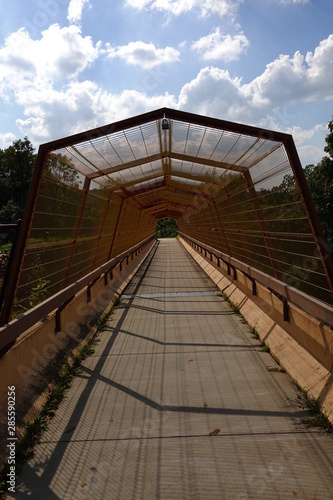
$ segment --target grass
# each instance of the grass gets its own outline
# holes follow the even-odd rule
[[[238,305],[233,302],[227,295],[228,294],[223,293],[223,297],[225,301],[227,301],[232,309],[235,313],[240,313],[240,309]]]
[[[280,367],[278,371],[281,372],[285,372],[285,369],[281,367],[279,358],[271,353],[269,345],[264,342],[262,342],[260,351],[269,353]],[[228,296],[224,293],[223,294],[219,292],[217,295],[221,296],[229,303],[231,307],[235,312],[240,314],[246,323],[248,323],[246,321],[240,312],[240,308],[234,303],[230,300]],[[252,326],[251,328],[250,326],[250,332],[252,336],[253,339],[260,340],[260,336],[258,330],[257,332],[256,326]]]
[[[308,394],[308,391],[300,387],[298,383],[294,382],[298,391],[296,400],[299,405],[304,409],[306,408],[312,411],[314,413],[310,417],[306,417],[303,421],[306,426],[310,428],[311,427],[319,428],[323,430],[327,433],[333,435],[333,424],[329,421],[328,417],[322,408],[322,404],[318,398],[315,398]]]
[[[252,336],[252,338],[257,339],[255,340],[260,340],[260,337],[258,332],[255,326],[254,326],[250,328],[250,332]]]
[[[263,352],[265,352],[270,353],[270,349],[269,345],[264,342],[262,342],[261,347],[260,351],[261,350]]]
[[[295,382],[294,382],[299,392],[297,396],[297,402],[303,408],[307,408],[313,412],[313,415],[304,419],[304,424],[308,427],[312,427],[319,428],[330,434],[333,434],[333,424],[329,421],[328,417],[323,410],[320,400],[311,396]],[[285,373],[285,369],[281,366],[279,358],[271,353],[269,345],[262,341],[260,351],[262,352],[266,352],[270,354],[280,368],[277,370]],[[233,303],[225,293],[218,293],[219,296],[223,296],[224,300],[226,300],[234,311],[241,314],[240,309],[237,305]],[[259,334],[255,326],[254,326],[249,329],[253,339],[260,340]],[[277,371],[274,368],[269,371]]]
[[[19,443],[16,449],[16,456],[15,473],[18,474],[22,468],[26,459],[33,454],[34,447],[43,433],[48,427],[49,423],[65,394],[65,391],[70,387],[72,379],[81,371],[81,363],[86,357],[94,353],[94,347],[99,340],[95,337],[91,337],[78,351],[71,364],[66,365],[64,373],[57,385],[48,395],[46,403],[41,411],[32,422],[28,423],[24,437]],[[6,464],[0,476],[0,498],[4,498],[6,486],[7,476],[10,467]]]
[[[94,347],[99,341],[97,334],[105,330],[105,328],[113,312],[114,308],[118,306],[121,298],[117,296],[111,308],[107,313],[103,314],[97,324],[96,335],[90,338],[77,352],[73,359],[71,364],[67,364],[60,380],[54,389],[49,393],[46,403],[41,411],[32,422],[28,423],[24,436],[16,448],[16,458],[15,471],[16,477],[22,468],[26,459],[33,454],[34,447],[43,433],[48,427],[49,423],[55,414],[55,412],[65,395],[66,390],[69,388],[74,377],[80,373],[82,361],[95,351]],[[5,498],[5,494],[7,483],[7,475],[9,471],[9,466],[5,465],[0,475],[0,498]]]
[[[12,247],[12,243],[6,243],[1,245],[0,246],[0,252],[5,252],[6,250],[9,254]]]

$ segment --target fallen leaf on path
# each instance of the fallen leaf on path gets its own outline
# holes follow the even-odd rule
[[[219,434],[221,430],[218,428],[215,429],[209,433],[210,436],[214,436]]]

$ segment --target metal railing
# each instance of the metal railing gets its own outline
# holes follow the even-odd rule
[[[125,259],[128,263],[130,258],[133,258],[134,253],[141,252],[151,241],[155,240],[155,234],[151,236],[113,258],[87,275],[21,315],[0,328],[0,349],[3,349],[17,339],[21,334],[40,321],[53,311],[58,310],[63,308],[64,304],[70,302],[72,298],[87,286],[87,302],[89,302],[91,288],[96,281],[104,275],[105,277],[105,284],[107,284],[107,277],[119,263],[120,267]]]
[[[6,258],[6,262],[2,271],[4,271],[2,285],[0,291],[0,319],[1,317],[1,313],[6,291],[7,286],[9,279],[13,258],[14,252],[15,254],[16,245],[22,221],[23,220],[19,219],[16,224],[0,224],[0,232],[9,232],[13,230],[15,231],[10,252]]]
[[[228,280],[233,281],[237,281],[237,271],[240,272],[252,282],[252,294],[256,296],[256,283],[265,287],[282,301],[285,321],[289,321],[289,317],[288,304],[291,303],[308,313],[312,315],[324,323],[333,328],[333,311],[332,307],[275,278],[264,273],[236,259],[231,257],[212,247],[186,235],[179,231],[179,235],[185,240],[194,248],[202,254],[204,253],[206,258],[208,253],[211,261],[214,255],[217,260],[217,264],[219,268],[219,261],[223,262],[227,267]]]

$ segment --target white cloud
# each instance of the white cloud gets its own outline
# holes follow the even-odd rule
[[[274,0],[284,5],[292,5],[301,4],[305,4],[309,3],[309,0]]]
[[[35,145],[50,140],[79,132],[138,114],[161,106],[176,107],[176,102],[173,96],[166,94],[153,97],[149,97],[141,92],[130,90],[125,90],[119,94],[112,94],[105,91],[95,83],[90,81],[78,82],[73,81],[65,88],[60,91],[51,91],[48,100],[39,101],[37,95],[33,91],[26,95],[24,103],[26,119],[18,119],[16,123],[21,133],[28,136]]]
[[[22,28],[7,37],[4,44],[0,49],[0,96],[10,90],[20,90],[32,79],[52,81],[74,78],[83,71],[98,57],[100,44],[94,45],[90,36],[82,37],[79,27],[73,25],[68,27],[60,28],[57,23],[42,32],[42,39],[36,40],[31,39],[27,31]]]
[[[321,161],[324,156],[323,146],[318,146],[310,144],[304,145],[298,145],[297,140],[295,142],[300,159],[304,168],[307,165],[312,164],[316,165]],[[319,140],[318,143],[323,143],[323,141]]]
[[[162,64],[180,61],[180,52],[172,47],[158,48],[152,43],[134,42],[121,46],[107,45],[103,51],[100,43],[95,44],[90,37],[82,35],[79,27],[74,25],[62,28],[57,23],[42,32],[40,40],[33,40],[23,28],[7,37],[0,51],[0,96],[21,106],[24,113],[16,122],[22,134],[27,136],[35,144],[84,130],[163,106],[173,107],[233,121],[263,126],[267,123],[286,132],[296,121],[280,111],[288,108],[289,104],[333,98],[333,35],[322,41],[313,51],[303,55],[297,51],[293,56],[283,55],[268,64],[261,75],[246,84],[238,77],[232,77],[228,72],[217,67],[209,66],[201,69],[195,78],[181,87],[178,98],[166,93],[158,95],[149,96],[148,91],[152,89],[144,86],[141,92],[127,89],[117,94],[107,92],[98,84],[88,80],[78,82],[78,77],[102,54],[107,54],[109,58],[120,58],[133,65],[140,65],[149,73],[150,69]],[[231,60],[238,57],[249,43],[244,34],[223,36],[217,27],[211,34],[196,41],[191,47],[201,52],[206,59],[217,58]],[[319,130],[312,132],[293,128],[292,132],[301,146],[324,132]],[[0,141],[12,140],[14,136],[2,135]],[[200,5],[193,0],[188,0],[188,6]],[[139,5],[151,7],[152,1],[143,2]],[[204,2],[206,9],[211,4]],[[106,59],[103,63],[106,70]]]
[[[14,141],[17,139],[14,134],[9,132],[10,133],[0,133],[0,148],[3,149],[4,149],[12,145],[13,141]]]
[[[192,48],[198,52],[203,54],[203,58],[206,60],[217,60],[219,59],[228,62],[239,59],[240,56],[249,45],[249,41],[243,33],[238,34],[234,36],[230,35],[223,35],[218,27],[208,35],[201,38],[192,44]]]
[[[286,128],[285,132],[291,134],[293,137],[295,141],[299,145],[306,143],[318,134],[323,134],[321,133],[327,131],[327,123],[326,125],[322,124],[317,124],[319,125],[315,125],[312,129],[306,130],[305,130],[298,126],[294,126],[287,128]]]
[[[67,19],[71,22],[75,23],[79,23],[81,20],[83,8],[85,4],[89,3],[89,0],[70,0],[68,8],[68,12]]]
[[[327,39],[320,42],[319,46],[315,49],[314,53],[308,52],[305,58],[298,50],[293,57],[286,55],[281,55],[278,59],[267,65],[264,72],[247,85],[244,85],[243,90],[248,99],[257,105],[275,107],[284,105],[298,101],[304,101],[327,100],[333,98],[333,35],[330,35]]]
[[[228,72],[215,67],[204,67],[193,80],[184,86],[180,94],[179,104],[189,109],[224,117],[233,121],[245,121],[249,118],[251,122],[263,119],[268,115],[272,116],[277,110],[294,103],[306,102],[333,99],[333,34],[326,39],[322,41],[313,53],[309,52],[305,58],[300,52],[296,52],[294,56],[282,55],[277,59],[266,66],[266,71],[246,85],[240,78],[231,78]],[[289,124],[287,119],[285,126]]]
[[[215,67],[204,67],[192,81],[183,86],[179,98],[179,107],[183,109],[205,115],[222,118],[227,120],[236,121],[249,122],[255,111],[247,100],[242,91],[242,86],[240,78],[231,78],[229,72]]]
[[[165,63],[175,62],[179,60],[179,51],[171,47],[167,47],[160,49],[156,48],[152,43],[147,44],[147,43],[140,41],[130,42],[128,45],[115,47],[108,45],[107,50],[108,57],[113,58],[118,57],[124,60],[129,64],[140,66],[145,69],[149,69]]]
[[[233,18],[237,11],[238,7],[242,0],[127,0],[127,5],[140,10],[145,9],[158,10],[176,16],[186,13],[192,10],[198,10],[201,16],[217,15],[218,17],[228,16]]]

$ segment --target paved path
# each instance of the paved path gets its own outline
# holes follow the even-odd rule
[[[167,500],[226,499],[230,500],[265,499],[333,499],[333,438],[315,429],[308,430],[301,421],[307,413],[297,405],[295,388],[286,374],[271,369],[277,366],[269,354],[260,351],[259,342],[252,338],[248,327],[218,294],[215,286],[191,258],[177,240],[161,240],[157,249],[149,258],[126,290],[119,307],[100,338],[95,354],[85,360],[82,375],[76,378],[18,482],[20,492],[14,498],[58,499]]]

